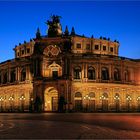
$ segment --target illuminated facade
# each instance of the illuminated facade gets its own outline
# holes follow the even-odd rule
[[[63,34],[62,31],[60,21],[60,17],[56,16],[53,16],[51,21],[46,21],[49,27],[47,36],[41,36],[38,28],[35,39],[20,44],[14,48],[15,54],[15,59],[0,63],[0,112],[15,111],[15,112],[24,111],[61,111],[68,110],[66,111],[95,112],[118,112],[120,111],[125,112],[129,111],[135,112],[140,111],[140,60],[126,58],[118,56],[119,46],[119,42],[104,38],[97,39],[92,36],[91,38],[86,37],[75,34],[74,28],[73,27],[70,35],[67,27]]]

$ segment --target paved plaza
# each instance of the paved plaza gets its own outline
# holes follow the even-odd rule
[[[119,113],[121,114],[105,113],[39,113],[41,114],[35,113],[31,114],[25,113],[4,113],[0,114],[0,139],[140,139],[140,114],[134,114],[128,113],[130,114]]]

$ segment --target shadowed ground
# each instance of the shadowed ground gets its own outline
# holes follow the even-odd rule
[[[39,114],[35,113],[31,114],[9,113],[2,114],[4,113],[0,114],[0,138],[2,139],[6,138],[11,139],[45,139],[85,139],[85,138],[90,139],[117,139],[115,138],[124,139],[140,139],[140,114],[126,114],[120,113],[122,114],[104,113],[50,113],[43,113]]]

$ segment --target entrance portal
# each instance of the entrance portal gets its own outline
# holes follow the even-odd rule
[[[58,92],[54,87],[50,87],[46,89],[44,96],[45,106],[44,107],[44,111],[58,111]]]

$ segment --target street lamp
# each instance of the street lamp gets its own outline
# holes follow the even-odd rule
[[[116,107],[116,111],[119,111],[119,102],[120,98],[119,95],[115,95],[114,98]]]
[[[138,107],[138,111],[140,111],[140,96],[137,97]]]
[[[101,97],[100,95],[100,100],[106,100],[107,99],[103,94]]]
[[[127,102],[128,112],[130,109],[130,103],[132,100],[131,96],[129,94],[126,98]]]
[[[2,98],[1,96],[0,98],[1,110],[0,110],[2,113],[2,103],[4,100],[3,96]]]
[[[92,98],[88,95],[87,95],[82,98],[85,100],[90,100]]]
[[[137,101],[140,101],[140,96],[138,96],[137,99]]]
[[[129,102],[132,100],[131,96],[127,96],[126,100]]]
[[[13,103],[14,99],[11,95],[8,100],[10,101],[10,108],[12,112],[13,107]]]
[[[22,95],[19,99],[21,102],[21,110],[24,111],[24,103],[25,99],[26,99],[24,95]]]
[[[83,97],[84,100],[86,104],[86,112],[88,110],[89,106],[89,102],[91,98],[89,95],[87,95]]]
[[[108,99],[107,101],[108,97],[104,95],[102,95],[101,97],[100,95],[100,100],[102,100],[102,111],[107,111],[108,109]]]
[[[119,101],[120,99],[120,98],[117,94],[115,97],[114,95],[114,100]]]

